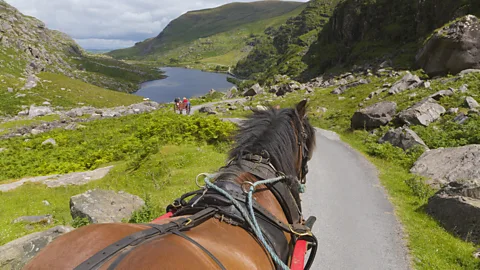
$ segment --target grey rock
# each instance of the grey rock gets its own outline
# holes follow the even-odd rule
[[[480,69],[464,69],[466,70],[462,70],[459,74],[461,78],[462,77],[469,74],[476,73],[480,73]]]
[[[449,108],[446,113],[448,114],[452,114],[456,115],[459,111],[459,108]]]
[[[400,80],[393,84],[389,91],[389,94],[397,94],[409,89],[413,89],[419,86],[422,82],[418,76],[414,75],[413,76],[410,72],[406,72],[408,73]]]
[[[26,94],[18,93],[15,95],[15,98],[21,98],[26,96]]]
[[[465,93],[468,92],[468,85],[464,84],[459,88],[459,90],[461,93]]]
[[[50,206],[50,204],[47,200],[43,200],[42,203],[46,206]]]
[[[73,228],[66,226],[58,226],[43,232],[39,232],[28,235],[8,243],[0,247],[0,269],[21,269],[36,255],[45,247],[58,237],[73,230]]]
[[[338,87],[331,92],[333,94],[338,94],[336,95],[342,94],[347,90],[351,88],[356,87],[360,85],[367,84],[369,83],[369,81],[364,79],[360,79],[360,80],[355,82],[344,84],[339,87]]]
[[[24,88],[28,90],[29,89],[33,88],[37,86],[37,83],[39,79],[34,75],[29,75],[28,77],[25,85]]]
[[[52,109],[49,107],[43,106],[39,106],[31,105],[29,111],[29,117],[45,116],[46,115],[53,113]]]
[[[456,74],[466,69],[476,69],[480,68],[480,44],[478,41],[480,38],[480,23],[478,18],[472,15],[468,15],[442,28],[430,38],[416,56],[417,65],[421,67],[428,75],[433,76],[452,74]]]
[[[137,196],[132,195],[122,191],[118,192],[96,189],[94,190],[90,190],[82,194],[71,197],[70,202],[70,207],[72,218],[87,218],[90,223],[111,223],[120,222],[125,219],[129,219],[134,211],[141,209],[146,204],[143,200]]]
[[[254,96],[260,94],[264,92],[264,90],[258,83],[247,89],[243,94],[243,96]]]
[[[370,93],[368,97],[368,99],[372,99],[375,96],[379,95],[387,90],[387,88],[384,88],[380,89]]]
[[[45,224],[49,224],[53,223],[53,217],[50,215],[43,215],[41,216],[24,216],[17,218],[12,222],[14,223],[18,223],[23,222],[21,223],[38,224],[38,223]]]
[[[29,110],[27,108],[26,110],[20,111],[18,114],[18,116],[27,116],[29,114]]]
[[[35,129],[33,129],[29,132],[33,135],[36,135],[40,134],[44,132],[43,130],[37,129],[33,128]]]
[[[226,98],[229,99],[230,99],[238,95],[238,89],[235,87],[233,87],[227,91],[225,95]]]
[[[366,108],[361,109],[355,112],[351,120],[351,127],[354,129],[364,129],[362,128],[370,129],[377,128],[383,126],[387,124],[391,121],[396,112],[396,108],[397,106],[395,102],[390,102],[386,101],[384,102],[380,102]]]
[[[466,241],[469,241],[480,245],[480,227],[477,225],[480,224],[480,187],[479,183],[471,182],[451,182],[449,185],[443,188],[430,198],[426,207],[426,212],[440,222],[444,228]]]
[[[244,111],[250,111],[251,109],[251,107],[249,106],[244,106]]]
[[[265,106],[261,105],[257,105],[256,108],[256,110],[262,111],[266,111],[269,109]]]
[[[455,122],[459,124],[462,124],[466,122],[469,118],[468,116],[463,113],[461,113],[457,115],[453,120]]]
[[[46,101],[42,103],[42,105],[46,105],[47,106],[51,105],[51,103],[47,101]]]
[[[211,107],[210,107],[206,106],[208,107],[203,107],[199,109],[199,112],[202,113],[209,113],[214,111],[215,110]]]
[[[431,98],[437,100],[437,101],[444,97],[449,96],[451,96],[455,94],[454,91],[450,90],[441,90],[436,93],[429,96],[429,98]]]
[[[13,88],[9,87],[8,86],[7,90],[10,94],[11,93],[14,91]]]
[[[480,184],[480,156],[480,145],[467,145],[467,146],[451,148],[443,148],[427,151],[417,160],[411,170],[411,172],[425,177],[429,178],[429,184],[436,187],[443,186],[451,182],[473,181]]]
[[[442,114],[446,112],[445,108],[438,104],[434,99],[430,98],[426,98],[409,108],[399,113],[398,118],[403,124],[412,125],[421,125],[426,126],[440,118]]]
[[[465,102],[466,106],[471,109],[474,109],[479,107],[480,106],[478,102],[472,97],[466,97]]]
[[[56,141],[52,138],[50,138],[48,139],[43,142],[42,141],[42,145],[45,145],[50,144],[54,146],[58,145],[57,144]]]
[[[428,148],[422,139],[412,130],[408,128],[396,128],[398,129],[388,131],[381,139],[380,137],[379,143],[384,143],[388,142],[394,146],[402,148],[403,150],[407,150],[416,146],[420,146],[428,150]]]

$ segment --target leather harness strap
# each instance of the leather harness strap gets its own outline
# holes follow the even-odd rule
[[[187,230],[200,224],[214,216],[217,210],[213,208],[207,208],[187,218],[182,218],[163,225],[149,224],[147,225],[153,228],[146,230],[137,232],[122,239],[110,245],[98,252],[75,268],[77,270],[97,269],[114,256],[118,252],[130,246],[135,246],[150,238],[168,233],[174,231]]]

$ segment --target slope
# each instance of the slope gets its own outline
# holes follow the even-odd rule
[[[157,37],[148,39],[142,42],[137,43],[134,47],[115,51],[108,53],[115,58],[132,59],[143,59],[166,62],[173,64],[180,62],[193,62],[230,53],[236,49],[236,57],[241,49],[254,42],[256,35],[261,34],[268,28],[279,26],[292,16],[298,15],[306,5],[300,2],[274,1],[261,1],[250,3],[232,3],[216,8],[189,12],[172,21]],[[244,48],[244,52],[248,52],[248,48]]]

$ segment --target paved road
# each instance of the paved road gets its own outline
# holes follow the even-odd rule
[[[309,163],[310,171],[307,176],[307,192],[303,197],[303,208],[305,216],[314,215],[318,218],[313,231],[319,240],[319,247],[313,269],[321,269],[350,270],[357,269],[366,270],[409,269],[409,262],[407,252],[403,242],[401,228],[394,215],[392,206],[386,197],[384,189],[380,185],[375,168],[361,155],[339,140],[335,133],[321,130],[317,130],[317,148],[313,158]]]

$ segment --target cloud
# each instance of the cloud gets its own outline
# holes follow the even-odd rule
[[[27,15],[33,16],[45,22],[48,28],[59,30],[68,34],[78,41],[81,46],[87,49],[112,49],[128,47],[139,41],[158,35],[168,23],[189,10],[193,10],[216,7],[234,1],[221,0],[106,0],[5,0],[21,12]],[[237,2],[251,2],[248,0],[237,0]],[[306,3],[306,0],[299,0]]]

